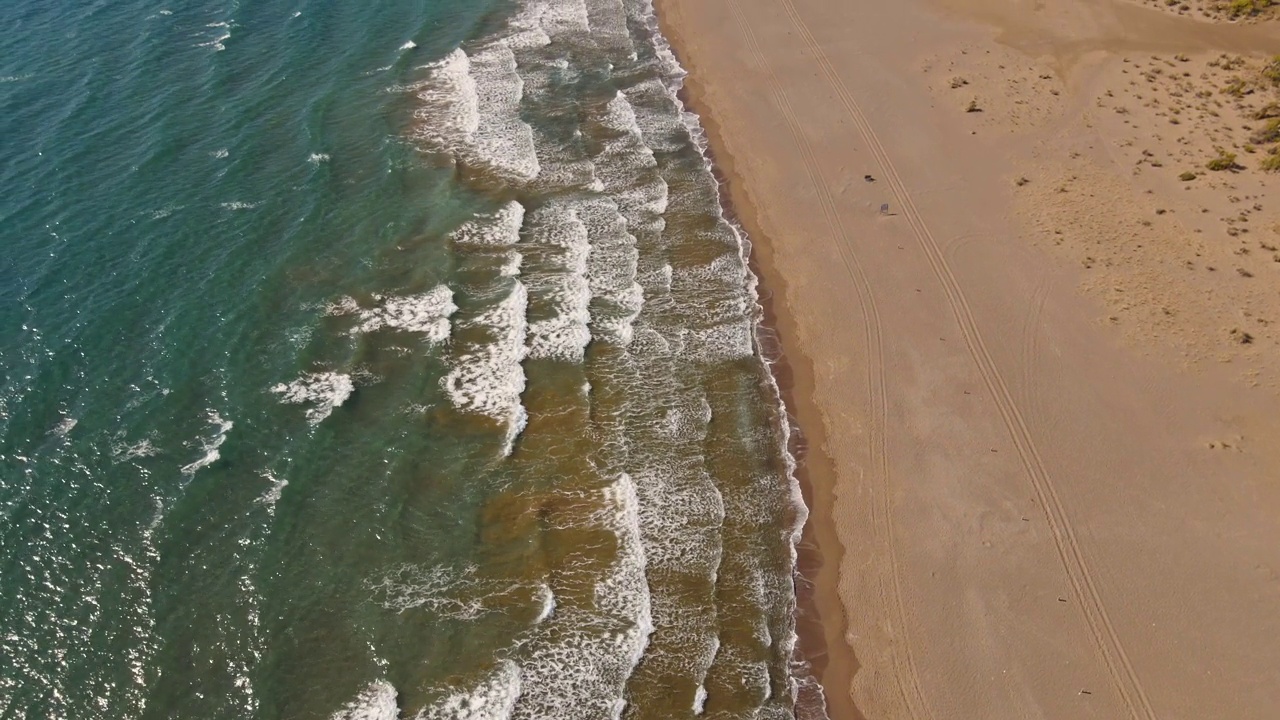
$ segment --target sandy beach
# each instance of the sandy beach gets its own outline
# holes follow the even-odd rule
[[[806,630],[832,718],[1272,718],[1280,702],[1280,326],[1280,173],[1266,171],[1280,153],[1271,122],[1280,116],[1280,26],[1271,10],[1231,23],[1211,5],[1089,0],[1054,5],[1020,0],[921,0],[876,4],[801,0],[658,0],[664,31],[688,71],[687,101],[701,115],[738,217],[748,232],[787,362],[788,403],[804,435],[802,470],[813,512],[806,536]]]

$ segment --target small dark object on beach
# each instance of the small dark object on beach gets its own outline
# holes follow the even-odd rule
[[[868,174],[864,176],[864,180],[867,182],[875,182],[875,178],[872,175]]]
[[[883,203],[880,208],[880,212],[883,216],[889,214],[889,203]]]

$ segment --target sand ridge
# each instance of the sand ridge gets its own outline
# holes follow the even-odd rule
[[[822,666],[832,717],[1146,718],[1196,716],[1264,717],[1280,704],[1279,651],[1264,639],[1279,634],[1280,490],[1277,486],[1276,396],[1237,372],[1263,344],[1218,336],[1222,308],[1248,299],[1252,318],[1272,319],[1260,266],[1251,277],[1201,270],[1202,288],[1164,267],[1190,251],[1234,257],[1240,236],[1257,243],[1269,201],[1253,198],[1242,222],[1230,198],[1266,194],[1261,173],[1201,174],[1193,181],[1161,179],[1200,159],[1192,142],[1240,143],[1240,132],[1145,148],[1135,140],[1168,117],[1182,70],[1141,118],[1097,105],[1141,70],[1211,62],[1225,52],[1250,58],[1275,42],[1272,27],[1201,24],[1124,2],[1084,1],[1050,6],[1010,0],[923,0],[858,8],[815,0],[663,0],[659,16],[689,75],[689,100],[703,116],[740,217],[756,245],[765,287],[774,292],[779,332],[795,373],[792,411],[812,441],[804,467],[814,486],[813,524],[825,564],[812,571],[829,660]],[[1181,189],[1189,181],[1211,213],[1192,213]],[[1210,104],[1177,113],[1208,124]],[[1234,353],[1232,363],[1204,362],[1212,348]],[[1173,234],[1165,225],[1195,214],[1204,217]],[[1140,297],[1122,310],[1110,292]],[[1172,317],[1161,310],[1173,298],[1182,303]]]

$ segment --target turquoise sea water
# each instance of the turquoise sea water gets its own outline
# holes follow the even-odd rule
[[[0,6],[0,244],[0,718],[419,718],[791,717],[794,710],[792,547],[804,511],[790,473],[786,424],[755,333],[759,312],[743,239],[723,217],[694,119],[674,99],[681,75],[642,0],[396,0],[382,4],[14,1]]]

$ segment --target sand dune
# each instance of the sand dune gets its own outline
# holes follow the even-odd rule
[[[793,374],[791,404],[809,443],[804,465],[815,511],[807,538],[821,558],[809,611],[821,618],[820,667],[834,718],[1271,718],[1280,700],[1280,443],[1275,320],[1280,320],[1278,176],[1262,169],[1274,143],[1256,138],[1273,91],[1264,73],[1280,40],[1276,24],[1211,23],[1119,0],[1049,4],[1007,0],[920,0],[874,5],[807,0],[664,0],[658,4],[668,34],[689,71],[690,98],[705,120],[738,213],[751,235]],[[1209,169],[1223,153],[1236,154],[1232,167]]]

